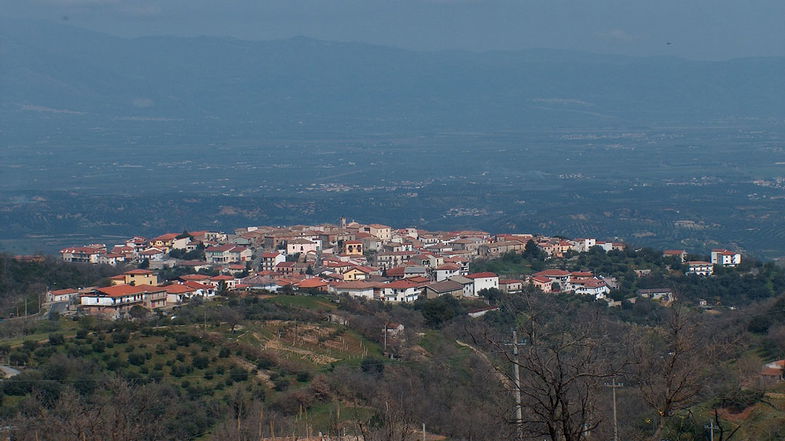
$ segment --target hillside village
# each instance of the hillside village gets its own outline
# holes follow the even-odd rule
[[[134,237],[110,248],[101,243],[61,249],[62,261],[139,267],[109,279],[109,286],[68,288],[48,291],[46,301],[63,305],[62,311],[74,311],[111,318],[128,317],[134,308],[154,310],[180,304],[194,297],[207,298],[224,293],[291,293],[296,292],[346,294],[355,297],[386,302],[410,303],[421,297],[432,299],[443,295],[478,299],[483,290],[496,289],[509,293],[520,292],[525,286],[533,286],[545,293],[560,292],[593,297],[613,304],[608,295],[615,286],[615,279],[587,271],[547,269],[507,280],[492,272],[472,272],[473,263],[480,259],[491,259],[511,253],[523,253],[534,247],[548,258],[559,258],[571,254],[625,249],[625,243],[585,238],[570,239],[529,234],[492,234],[482,231],[432,232],[414,228],[395,229],[386,225],[349,222],[342,218],[340,224],[302,225],[287,227],[250,227],[238,229],[231,233],[203,231],[164,234],[154,238]],[[682,262],[688,274],[711,277],[715,266],[735,266],[741,263],[742,254],[722,249],[711,250],[711,261],[689,260],[686,250],[665,250],[663,256]],[[665,289],[640,294],[668,302],[672,301],[672,293]],[[176,271],[177,277],[163,284],[155,271]]]

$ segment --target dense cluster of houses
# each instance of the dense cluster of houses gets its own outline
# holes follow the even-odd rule
[[[179,304],[195,296],[208,297],[224,291],[255,292],[281,292],[302,291],[341,294],[388,302],[412,302],[421,297],[433,298],[444,295],[477,299],[483,290],[493,288],[508,292],[518,292],[530,284],[545,292],[566,292],[606,299],[614,282],[590,273],[546,270],[518,279],[501,279],[491,272],[471,273],[470,266],[475,259],[497,257],[509,252],[523,253],[530,241],[549,257],[561,257],[571,252],[580,253],[599,248],[605,251],[624,249],[624,243],[599,241],[593,238],[570,239],[523,234],[491,234],[481,231],[435,232],[412,228],[394,229],[386,225],[349,222],[342,219],[340,224],[302,225],[287,227],[247,227],[229,233],[206,231],[170,233],[153,238],[134,237],[110,249],[102,243],[61,249],[62,259],[69,262],[103,263],[112,265],[144,263],[149,269],[132,270],[112,279],[112,287],[51,291],[48,300],[73,302],[85,313],[116,317],[126,316],[135,305],[150,310]],[[159,284],[154,270],[181,267],[189,273],[164,285]],[[725,250],[718,250],[717,259],[725,263]],[[740,262],[740,257],[730,257],[729,262]]]

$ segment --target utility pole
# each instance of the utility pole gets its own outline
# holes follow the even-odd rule
[[[422,441],[426,441],[426,436],[425,423],[423,423],[422,426]]]
[[[617,412],[616,389],[624,385],[615,382],[615,377],[613,377],[611,384],[606,384],[606,386],[611,388],[612,390],[613,417],[614,441],[618,441],[618,431]]]
[[[713,423],[715,422],[712,420],[710,420],[708,425],[704,426],[708,429],[709,429],[710,435],[710,441],[714,441],[714,432],[715,428]]]
[[[386,322],[385,323],[383,331],[383,340],[384,338],[383,349],[383,350],[386,355],[387,349],[387,336],[388,332],[387,329],[389,324],[390,323]]]
[[[514,388],[515,408],[515,420],[517,435],[517,440],[519,441],[523,439],[522,412],[521,386],[519,368],[518,340],[517,339],[517,330],[513,329],[512,333],[513,359],[513,370],[515,389]]]

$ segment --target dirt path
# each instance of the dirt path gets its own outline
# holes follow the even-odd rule
[[[512,380],[506,375],[499,371],[486,354],[469,344],[456,340],[456,343],[460,346],[468,348],[473,351],[492,368],[493,368],[496,376],[499,380],[505,387],[512,388],[514,387]]]

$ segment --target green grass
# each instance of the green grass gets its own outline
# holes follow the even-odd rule
[[[322,296],[303,296],[284,295],[271,298],[267,300],[285,306],[292,306],[315,310],[333,310],[338,307],[326,297]]]
[[[305,420],[317,431],[327,432],[334,426],[336,422],[341,422],[359,420],[361,421],[370,419],[374,414],[374,410],[363,407],[350,407],[341,403],[331,402],[329,403],[319,403],[308,410]]]

